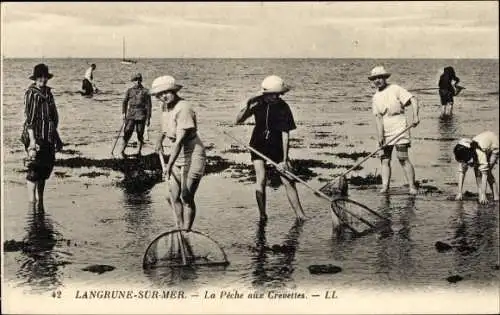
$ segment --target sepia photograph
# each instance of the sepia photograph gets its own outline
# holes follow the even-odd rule
[[[499,3],[495,1],[331,1],[263,2],[1,2],[1,220],[2,314],[475,314],[500,314],[499,99]]]

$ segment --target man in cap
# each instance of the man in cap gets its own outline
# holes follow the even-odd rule
[[[140,155],[144,141],[144,133],[146,125],[149,126],[151,117],[152,106],[150,92],[142,84],[142,75],[138,73],[132,76],[131,81],[135,82],[134,86],[128,89],[124,98],[122,108],[122,113],[124,116],[124,140],[121,152],[125,158],[125,150],[135,128],[136,129],[137,137],[139,144],[138,155]]]

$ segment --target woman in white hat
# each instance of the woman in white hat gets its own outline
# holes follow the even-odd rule
[[[197,125],[196,114],[191,105],[179,96],[178,92],[183,86],[176,84],[174,77],[169,76],[157,77],[153,82],[150,93],[158,98],[162,103],[161,133],[157,143],[156,150],[161,154],[163,150],[163,141],[167,137],[171,145],[170,153],[165,172],[166,177],[169,181],[170,194],[176,211],[179,227],[190,230],[193,224],[196,213],[195,194],[205,170],[206,160],[205,148],[197,133]]]
[[[495,201],[499,201],[499,195],[498,186],[493,175],[492,170],[495,166],[498,160],[499,150],[499,140],[497,135],[490,131],[485,131],[471,139],[465,138],[460,140],[454,149],[455,160],[460,163],[458,174],[458,192],[455,200],[462,200],[462,196],[464,178],[469,166],[473,167],[475,173],[479,196],[479,201],[482,205],[487,203],[486,194],[487,182],[493,193],[493,197]]]
[[[255,125],[250,142],[250,146],[280,165],[281,169],[290,169],[289,158],[289,132],[297,128],[289,105],[279,96],[289,91],[289,89],[280,77],[273,75],[265,78],[262,83],[262,95],[256,96],[247,101],[247,106],[240,111],[236,120],[236,124],[240,124],[253,115],[255,119]],[[266,174],[265,161],[259,156],[252,152],[251,157],[256,173],[256,198],[261,220],[267,220],[266,207]],[[297,219],[302,220],[306,218],[302,208],[295,184],[294,182],[284,176],[280,177],[286,189],[288,199],[296,215]]]
[[[377,131],[379,146],[385,146],[381,157],[382,171],[382,186],[381,193],[388,193],[391,174],[391,158],[394,147],[396,147],[397,157],[404,171],[405,177],[409,185],[409,194],[417,194],[414,168],[408,156],[408,149],[411,145],[409,131],[404,133],[396,139],[392,139],[407,128],[407,119],[405,113],[405,108],[411,105],[413,110],[413,120],[412,125],[416,127],[419,123],[419,107],[417,99],[405,89],[395,84],[388,84],[386,79],[391,76],[382,66],[378,66],[372,69],[371,74],[368,78],[377,89],[372,99],[372,109],[376,119]],[[390,141],[390,145],[386,144]]]

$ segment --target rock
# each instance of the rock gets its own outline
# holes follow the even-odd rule
[[[342,269],[341,267],[329,264],[327,265],[310,265],[308,268],[309,272],[312,274],[334,274],[338,273],[342,271]]]
[[[439,241],[438,240],[435,244],[435,247],[438,252],[445,252],[452,249],[453,247],[450,245],[446,243]]]
[[[93,273],[102,274],[106,272],[114,270],[115,268],[114,266],[106,265],[92,265],[81,269],[84,271],[92,272]]]
[[[14,252],[22,250],[24,246],[24,243],[21,241],[9,240],[4,242],[3,247],[5,252]]]
[[[463,277],[459,275],[452,275],[454,276],[450,276],[446,278],[447,281],[451,283],[456,283],[463,280]]]

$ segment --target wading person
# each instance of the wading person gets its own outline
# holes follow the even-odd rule
[[[62,142],[57,131],[58,125],[58,114],[53,95],[50,88],[47,85],[48,80],[53,77],[48,68],[45,64],[39,64],[34,67],[33,75],[29,78],[35,82],[27,89],[24,96],[25,110],[25,117],[23,133],[21,138],[24,144],[28,157],[27,172],[26,176],[30,202],[37,201],[39,206],[43,206],[44,190],[46,181],[50,176],[54,166],[55,160],[55,152],[62,148]]]
[[[236,124],[240,124],[253,115],[255,120],[255,125],[250,142],[250,146],[280,165],[283,170],[290,170],[289,151],[289,132],[297,128],[289,105],[279,96],[289,91],[289,89],[281,78],[273,75],[265,78],[262,83],[262,95],[256,96],[247,101],[247,106],[240,111],[236,119]],[[251,151],[251,157],[256,173],[256,198],[261,220],[267,220],[266,207],[266,164],[264,159]],[[280,175],[281,179],[285,187],[288,199],[292,208],[295,212],[297,219],[302,220],[306,218],[301,205],[295,183],[284,175]]]
[[[450,66],[444,68],[444,70],[440,77],[438,85],[442,111],[441,112],[441,117],[451,116],[454,103],[453,97],[457,95],[463,87],[458,86],[460,79],[456,76],[454,68]]]
[[[165,172],[166,177],[169,182],[170,196],[176,212],[179,228],[191,230],[196,215],[195,194],[204,173],[206,162],[205,148],[197,133],[197,123],[196,114],[190,104],[178,95],[178,91],[183,87],[176,83],[174,78],[170,76],[163,76],[155,79],[152,84],[151,94],[157,97],[162,103],[161,132],[157,143],[156,150],[161,155],[163,151],[163,142],[166,137],[170,144],[170,153]]]
[[[411,144],[409,131],[405,132],[396,139],[392,139],[408,127],[407,120],[405,113],[405,108],[411,105],[413,110],[413,121],[411,125],[416,126],[419,124],[419,108],[417,99],[413,96],[405,89],[395,84],[388,84],[387,79],[391,75],[381,66],[377,66],[371,71],[371,75],[368,77],[377,90],[373,96],[372,101],[372,105],[373,113],[376,118],[377,133],[379,146],[385,146],[381,157],[382,171],[382,184],[381,193],[388,193],[391,174],[391,158],[394,147],[396,148],[396,155],[404,171],[406,180],[409,185],[409,194],[417,194],[415,178],[414,168],[409,158],[408,151]]]
[[[83,81],[82,82],[82,91],[83,89],[82,95],[90,96],[94,94],[98,90],[93,80],[93,72],[94,72],[96,68],[96,64],[91,64],[91,66],[86,70]]]
[[[144,133],[146,126],[149,126],[152,112],[151,97],[148,90],[142,84],[142,75],[138,73],[131,78],[131,82],[135,82],[134,86],[128,89],[123,100],[122,111],[125,126],[124,127],[124,135],[123,140],[124,140],[121,152],[122,156],[125,157],[125,150],[135,128],[139,144],[138,155],[140,155],[144,141]]]
[[[493,193],[493,197],[495,201],[499,201],[499,190],[492,171],[498,161],[499,149],[499,139],[497,135],[490,131],[485,131],[471,139],[465,138],[460,140],[454,149],[454,154],[456,161],[460,163],[458,173],[458,192],[455,200],[462,200],[463,183],[468,167],[473,167],[475,175],[478,191],[479,201],[482,205],[487,203],[486,195],[487,183],[488,183]]]

